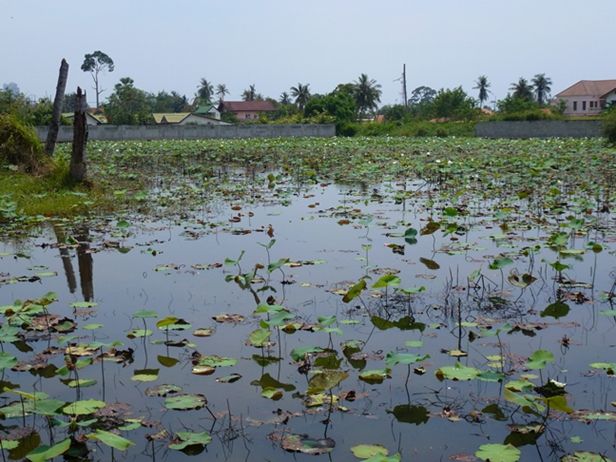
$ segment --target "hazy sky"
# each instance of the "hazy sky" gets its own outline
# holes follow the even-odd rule
[[[71,66],[68,92],[84,85],[89,91],[89,100],[94,101],[90,75],[79,70],[85,53],[100,49],[112,57],[116,65],[115,72],[101,76],[105,99],[121,77],[130,76],[138,87],[148,91],[175,90],[192,98],[202,76],[215,83],[225,83],[232,93],[227,99],[236,99],[252,83],[262,95],[276,97],[296,83],[309,83],[312,93],[330,92],[338,83],[354,81],[363,72],[382,84],[382,103],[402,102],[399,81],[403,63],[407,65],[408,90],[424,84],[436,88],[460,86],[475,97],[474,82],[481,73],[487,75],[493,92],[489,100],[504,98],[511,83],[521,76],[529,78],[538,73],[546,73],[553,81],[553,95],[580,79],[616,79],[616,65],[614,59],[616,0],[378,0],[171,0],[0,0],[0,84],[15,81],[24,93],[34,96],[53,96],[60,61],[64,56]]]

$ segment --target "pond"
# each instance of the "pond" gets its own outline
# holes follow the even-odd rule
[[[60,456],[68,460],[283,460],[543,460],[608,460],[616,458],[616,335],[616,217],[613,207],[614,152],[595,141],[382,140],[311,140],[255,142],[96,143],[91,146],[95,175],[115,186],[118,200],[132,199],[113,213],[93,212],[74,219],[46,220],[32,229],[6,226],[0,246],[0,342],[2,445],[6,458],[40,460]]]

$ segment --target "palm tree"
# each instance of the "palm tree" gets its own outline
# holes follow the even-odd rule
[[[290,96],[287,92],[283,92],[280,96],[279,102],[284,105],[286,105],[291,104],[291,100]]]
[[[478,77],[476,82],[476,86],[472,88],[479,90],[478,96],[480,104],[480,108],[483,108],[483,104],[488,98],[488,94],[491,93],[489,89],[490,85],[486,76],[482,75]]]
[[[363,115],[367,112],[375,110],[378,106],[377,102],[380,102],[381,90],[380,91],[381,86],[373,79],[369,79],[368,75],[362,73],[359,78],[354,84],[354,88],[355,98],[359,114],[359,115]]]
[[[297,87],[290,87],[292,97],[295,97],[295,103],[298,107],[300,112],[302,112],[306,104],[310,98],[309,84],[303,85],[300,83],[298,83]]]
[[[256,88],[254,84],[251,84],[248,89],[244,90],[243,94],[242,95],[242,99],[245,101],[253,101],[257,99],[257,95]]]
[[[536,96],[537,101],[540,106],[544,106],[544,99],[546,100],[551,90],[552,80],[548,77],[546,77],[544,73],[535,75],[531,82]]]
[[[513,91],[513,97],[529,101],[533,101],[533,88],[524,77],[520,77],[517,83],[513,83],[509,90]]]
[[[225,84],[218,84],[216,87],[216,94],[221,102],[225,100],[224,99],[225,95],[230,94],[229,90]]]
[[[210,102],[212,97],[214,93],[214,88],[212,84],[205,78],[201,78],[200,83],[198,86],[197,94],[198,98],[204,102]]]

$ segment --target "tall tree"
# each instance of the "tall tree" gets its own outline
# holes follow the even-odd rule
[[[206,78],[201,78],[199,85],[198,84],[197,97],[203,102],[211,102],[212,97],[214,93],[214,87]]]
[[[216,87],[216,94],[221,102],[224,101],[225,94],[226,95],[230,94],[230,92],[225,84],[218,84]]]
[[[533,99],[533,88],[525,78],[520,77],[517,83],[512,83],[510,89],[513,93],[513,97],[523,100],[532,101]]]
[[[380,85],[373,79],[369,79],[368,75],[362,73],[354,84],[354,90],[357,108],[360,116],[377,109],[381,94]]]
[[[253,101],[257,99],[257,95],[256,88],[254,84],[250,84],[248,89],[244,90],[242,94],[242,99],[245,101]]]
[[[304,108],[306,104],[310,98],[309,84],[303,85],[299,82],[298,85],[290,88],[291,94],[295,99],[295,104],[297,105],[300,112],[303,112]]]
[[[489,89],[490,85],[486,76],[484,75],[480,75],[475,83],[476,85],[472,88],[478,90],[478,97],[480,105],[480,108],[483,108],[484,102],[487,101],[489,93],[491,93]]]
[[[279,102],[284,105],[292,104],[291,103],[291,99],[289,94],[285,91],[280,95]]]
[[[80,69],[85,72],[90,72],[94,82],[94,87],[96,94],[96,107],[100,107],[100,94],[106,90],[99,87],[99,74],[106,71],[109,72],[113,72],[114,68],[114,63],[111,57],[110,57],[105,53],[99,50],[98,50],[84,56],[84,61]]]
[[[546,77],[544,73],[540,74],[536,74],[531,81],[534,92],[536,97],[537,102],[541,107],[546,102],[551,89],[552,82],[550,78]]]

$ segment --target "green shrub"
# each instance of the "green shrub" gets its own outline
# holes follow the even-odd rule
[[[612,109],[605,114],[603,118],[603,132],[609,143],[616,145],[616,109]]]
[[[0,115],[0,165],[15,165],[28,172],[35,172],[40,170],[45,163],[45,159],[43,151],[43,147],[35,131],[30,127],[19,121],[15,116],[9,115]]]
[[[436,130],[436,136],[439,137],[447,137],[448,135],[448,133],[444,128],[440,127]]]
[[[357,131],[356,127],[352,124],[347,122],[343,122],[336,124],[336,134],[339,136],[351,137],[356,135]]]

